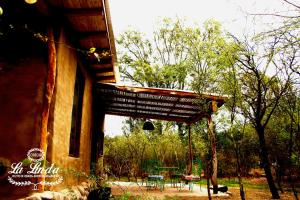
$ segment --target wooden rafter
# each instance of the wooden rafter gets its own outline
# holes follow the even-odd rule
[[[151,112],[162,112],[162,111],[159,106],[157,109],[151,109],[146,107],[146,108],[139,105],[138,104],[136,108],[134,104],[130,104],[134,106],[130,107],[129,106],[123,107],[125,106],[112,105],[108,106],[109,108],[118,109],[124,109],[124,108],[135,111],[136,112],[140,111]],[[173,114],[179,114],[183,116],[189,117],[193,116],[193,115],[198,113],[199,112],[191,113],[186,113],[182,112],[185,110],[174,110],[174,111],[170,113],[168,112],[164,112],[168,114],[166,115],[169,116]]]
[[[142,97],[138,97],[138,100],[141,101],[157,103],[159,104],[160,103],[171,104],[173,106],[174,103],[176,103],[176,101],[174,101],[167,99],[158,99]],[[106,97],[106,94],[103,94],[102,98],[108,97],[105,99],[108,100],[112,98],[112,97],[117,98],[123,98],[130,99],[134,101],[135,99],[135,97],[127,95],[123,95],[111,93],[109,93]],[[186,106],[195,107],[198,105],[192,102],[180,102],[180,104]],[[100,90],[99,92],[101,92]]]
[[[94,64],[90,66],[94,69],[111,69],[112,67],[112,65],[110,64]]]
[[[203,112],[198,112],[200,113],[196,113],[198,114],[194,116],[187,121],[187,124],[192,124],[197,122],[203,118],[208,116],[208,114],[204,114]]]
[[[113,68],[112,67],[110,68],[104,68],[96,69],[92,68],[92,69],[95,74],[109,72],[113,72]]]
[[[145,118],[150,119],[148,118],[154,119],[170,121],[181,122],[183,123],[186,122],[186,118],[172,117],[167,117],[159,115],[151,114],[144,114],[132,112],[133,113],[128,112],[124,113],[126,112],[107,111],[104,113],[112,115],[124,116],[136,118]]]
[[[189,112],[193,111],[191,112],[197,112],[199,108],[200,107],[193,107],[195,108],[187,107],[174,107],[177,109],[183,111]],[[107,102],[109,104],[115,103],[124,104],[124,101],[122,101],[115,99],[110,99],[106,98],[108,99],[103,99],[103,101]],[[160,104],[156,104],[154,105],[158,107],[159,108],[171,110],[169,109],[173,109],[173,106],[169,106]],[[138,106],[145,106],[143,107],[150,106],[154,106],[153,104],[147,103],[149,104],[145,103],[139,103]],[[131,104],[130,102],[126,101],[126,104]]]
[[[72,8],[63,8],[65,9],[61,9],[60,12],[69,17],[88,17],[95,16],[104,18],[103,11],[103,9],[101,8],[80,8],[76,9]]]
[[[119,86],[114,86],[120,91],[125,91],[142,93],[146,94],[150,94],[162,96],[167,96],[172,97],[172,96],[176,97],[193,98],[202,98],[219,101],[223,101],[227,99],[227,97],[223,96],[216,95],[212,94],[207,94],[205,93],[201,94],[201,96],[196,93],[189,91],[175,90],[169,89],[147,88],[137,87]]]
[[[107,32],[105,31],[91,31],[87,32],[80,32],[76,33],[76,34],[79,39],[94,38],[101,37],[105,37],[106,39],[107,35]],[[108,51],[110,50],[108,49],[104,49]]]
[[[170,110],[168,114],[167,115],[169,116],[171,112],[172,114],[172,112],[176,106],[179,101],[180,101],[180,97],[179,96],[176,102],[175,101],[172,107],[171,109],[170,107]]]
[[[112,75],[108,76],[96,77],[97,82],[98,81],[109,80],[115,80],[115,79],[114,75]]]
[[[100,62],[98,59],[94,58],[90,60],[92,66],[99,64],[108,64],[112,65],[112,60],[111,56],[109,57],[105,57],[100,59]]]
[[[157,119],[170,121],[183,122],[189,124],[193,123],[210,114],[211,112],[211,106],[208,105],[209,110],[205,110],[207,105],[211,102],[216,101],[215,106],[222,106],[227,97],[208,94],[199,95],[196,93],[188,91],[172,90],[167,89],[149,88],[122,86],[110,84],[98,84],[96,91],[99,95],[99,100],[103,107],[103,111],[107,114],[111,114],[125,116]],[[205,99],[203,106],[197,104],[198,98]]]
[[[114,76],[114,72],[113,71],[110,71],[106,72],[99,72],[94,75],[98,78],[99,77],[108,77],[106,76],[113,77]]]

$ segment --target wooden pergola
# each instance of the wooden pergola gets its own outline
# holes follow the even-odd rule
[[[188,136],[189,138],[189,158],[188,173],[192,174],[192,161],[193,159],[191,130],[190,125],[206,117],[208,121],[208,133],[211,141],[212,151],[212,159],[213,167],[212,184],[217,188],[217,169],[216,138],[213,129],[213,124],[211,116],[218,108],[222,106],[228,97],[212,94],[203,93],[199,94],[191,91],[176,90],[172,89],[151,88],[127,86],[122,85],[97,83],[96,86],[96,90],[95,99],[98,106],[95,111],[97,113],[102,113],[102,114],[98,121],[103,121],[99,128],[102,129],[101,134],[98,140],[100,143],[100,150],[99,154],[103,160],[104,125],[103,123],[105,114],[133,117],[134,118],[154,119],[186,123],[189,128]]]
[[[162,120],[180,122],[188,124],[194,123],[205,117],[209,117],[211,113],[216,111],[218,107],[222,106],[227,97],[214,94],[206,94],[208,93],[198,94],[192,91],[176,90],[172,89],[150,88],[137,87],[117,85],[118,84],[103,84],[99,83],[96,84],[97,96],[97,100],[102,106],[99,108],[103,113],[112,115],[127,116],[135,118],[155,119]]]

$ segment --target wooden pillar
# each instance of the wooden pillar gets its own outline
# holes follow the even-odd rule
[[[98,176],[102,176],[104,172],[104,137],[104,128],[105,114],[100,113],[98,118],[96,122],[98,125],[97,124],[98,129],[96,132],[97,135],[98,133],[97,142],[97,164],[96,171]]]
[[[213,123],[211,115],[209,115],[208,118],[208,132],[211,144],[211,150],[212,154],[211,158],[212,164],[212,169],[211,182],[213,186],[213,190],[214,194],[218,193],[218,189],[217,174],[217,147],[216,138],[214,130]]]
[[[191,175],[192,173],[193,163],[193,159],[192,144],[192,138],[191,131],[191,127],[192,126],[188,125],[188,134],[189,150],[189,163],[188,168],[189,166],[188,170],[188,174]]]
[[[42,111],[40,137],[40,148],[45,154],[45,158],[46,160],[47,148],[47,144],[48,146],[47,140],[48,132],[47,128],[48,126],[48,122],[50,106],[54,90],[55,85],[56,73],[56,50],[55,46],[53,29],[49,27],[48,32],[48,38],[47,42],[48,46],[48,65],[47,78],[46,87],[44,95]],[[43,190],[44,192],[44,185],[39,185],[38,189],[42,192]],[[45,181],[45,176],[43,176],[39,178],[38,182]],[[45,164],[47,162],[44,162],[44,166]]]

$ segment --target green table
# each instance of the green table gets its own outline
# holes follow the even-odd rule
[[[159,188],[161,192],[162,191],[164,190],[164,176],[160,175],[149,175],[147,178],[146,184],[147,190],[151,189],[152,188]]]

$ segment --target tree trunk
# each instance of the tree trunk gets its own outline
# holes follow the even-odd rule
[[[260,148],[261,159],[266,176],[270,191],[273,199],[280,199],[280,197],[277,189],[274,182],[272,175],[269,161],[268,157],[268,153],[265,141],[264,131],[264,127],[260,126],[257,126],[256,129],[258,136],[259,136]]]
[[[211,200],[210,185],[209,180],[211,176],[211,172],[210,167],[211,163],[210,160],[207,159],[206,168],[206,172],[207,184],[208,198],[210,200]]]
[[[245,194],[242,181],[241,174],[240,158],[239,148],[238,145],[234,144],[234,148],[236,156],[237,162],[237,173],[239,184],[240,190],[240,194],[241,200],[245,200]],[[235,141],[234,142],[235,144]]]
[[[289,147],[289,154],[288,167],[291,168],[292,168],[292,159],[293,143],[294,145],[293,138],[293,131],[294,133],[293,125],[294,121],[295,123],[293,116],[294,115],[290,115],[291,121],[290,126],[290,130]],[[297,192],[295,189],[295,185],[294,181],[291,176],[292,176],[292,173],[289,173],[288,178],[289,176],[289,180],[290,186],[293,192],[295,200],[299,200]],[[299,129],[299,123],[298,125],[298,131]],[[281,175],[280,173],[279,175]],[[299,119],[299,116],[298,117]]]
[[[218,193],[218,189],[217,174],[217,149],[216,151],[217,146],[216,141],[216,137],[214,131],[213,123],[211,115],[208,118],[208,131],[211,144],[212,152],[212,171],[211,180],[213,187],[213,193],[216,194]]]

